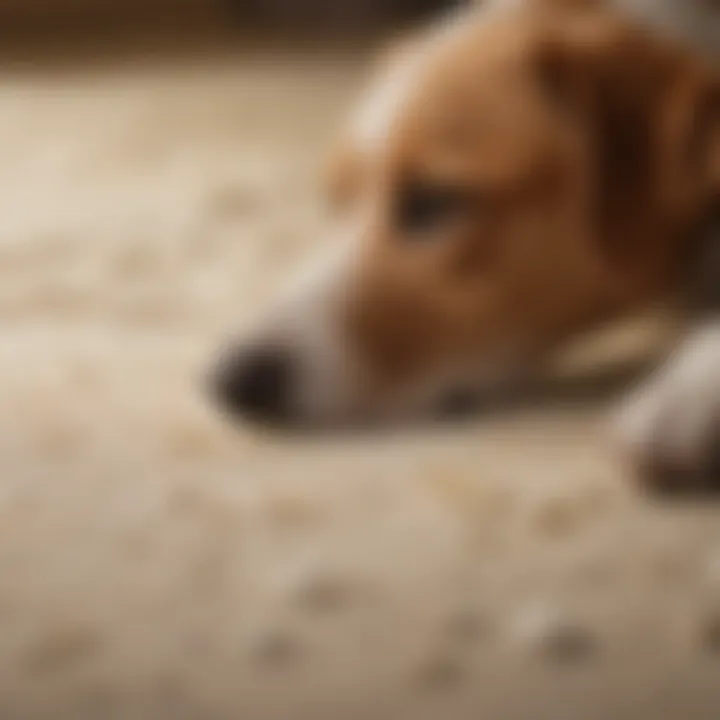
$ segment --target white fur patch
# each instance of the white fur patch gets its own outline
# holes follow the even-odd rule
[[[660,466],[690,473],[701,470],[720,426],[720,324],[713,323],[695,332],[678,350],[667,363],[629,402],[618,420],[616,432],[621,444],[635,461],[646,467]]]
[[[384,145],[396,116],[412,90],[417,75],[419,62],[418,58],[414,56],[403,61],[391,71],[379,86],[368,97],[360,109],[353,128],[355,139],[359,142],[363,149],[371,152],[378,151]]]
[[[367,217],[366,211],[337,229],[327,248],[312,258],[298,274],[264,326],[265,341],[289,349],[299,367],[299,381],[294,392],[294,404],[298,413],[309,422],[340,421],[356,411],[362,394],[363,374],[360,361],[349,349],[343,322],[343,306],[346,301],[348,282],[357,263],[356,257]]]

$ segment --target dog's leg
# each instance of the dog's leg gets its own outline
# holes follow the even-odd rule
[[[614,429],[621,445],[649,487],[665,492],[684,492],[720,490],[720,316],[695,330],[672,355],[661,369],[627,401]]]

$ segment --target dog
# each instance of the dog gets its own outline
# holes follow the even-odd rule
[[[720,65],[713,57],[720,26],[712,0],[519,0],[503,0],[448,15],[430,28],[403,39],[384,60],[375,81],[340,136],[330,166],[329,194],[334,214],[331,246],[257,327],[225,351],[213,375],[214,393],[228,412],[256,421],[308,428],[391,421],[435,413],[466,391],[497,394],[535,371],[559,347],[581,333],[661,301],[674,303],[683,314],[686,336],[649,381],[630,397],[615,423],[620,445],[653,486],[666,490],[701,486],[720,472]],[[711,22],[698,22],[701,4]]]

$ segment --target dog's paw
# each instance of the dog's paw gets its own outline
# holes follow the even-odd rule
[[[713,325],[695,333],[669,360],[666,365],[626,403],[615,423],[613,431],[625,456],[629,459],[646,488],[664,493],[691,493],[720,492],[720,326]]]

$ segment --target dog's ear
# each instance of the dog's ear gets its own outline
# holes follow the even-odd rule
[[[713,96],[707,75],[686,51],[669,40],[629,23],[626,19],[589,10],[561,23],[548,23],[545,34],[534,50],[534,67],[543,90],[556,108],[585,138],[592,175],[589,202],[593,227],[606,255],[618,261],[640,260],[647,251],[642,242],[655,242],[651,236],[658,231],[670,232],[672,223],[679,225],[697,211],[693,206],[701,201],[703,177],[720,171],[717,113],[720,109],[719,96]],[[715,171],[711,170],[710,148],[714,137]]]

